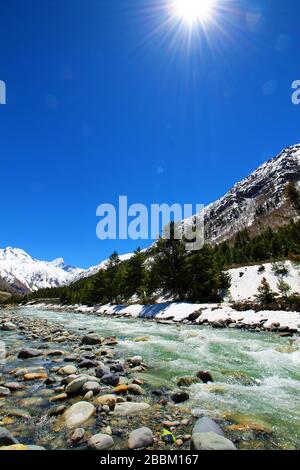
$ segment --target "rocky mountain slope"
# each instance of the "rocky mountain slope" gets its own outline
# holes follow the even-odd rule
[[[247,228],[250,234],[255,235],[269,227],[275,229],[289,222],[291,218],[299,218],[299,213],[287,198],[285,188],[290,182],[300,189],[300,145],[295,145],[284,150],[276,157],[263,164],[246,178],[238,183],[221,198],[205,208],[201,215],[204,219],[205,229],[205,242],[210,243],[219,243],[225,240],[233,239],[237,232]],[[195,217],[185,220],[185,224],[195,224]]]
[[[206,207],[200,217],[204,217],[205,227],[205,242],[214,244],[233,239],[240,230],[247,228],[251,235],[255,235],[269,227],[276,229],[294,219],[299,218],[299,211],[292,203],[286,195],[286,188],[289,183],[300,189],[300,144],[285,149],[279,155],[265,163],[243,180],[235,185],[223,197]],[[19,292],[44,288],[62,286],[84,277],[90,277],[106,266],[107,260],[97,265],[85,270],[66,265],[62,257],[51,262],[36,260],[20,249],[6,248],[0,251],[0,275],[3,281]],[[197,216],[184,220],[184,224],[194,224]],[[132,257],[131,253],[119,257],[123,261]]]

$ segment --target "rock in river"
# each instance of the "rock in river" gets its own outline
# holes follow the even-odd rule
[[[99,393],[101,389],[101,387],[99,383],[98,382],[88,381],[82,386],[82,392],[85,393],[90,392],[90,391],[95,395]]]
[[[79,376],[79,377],[73,380],[65,386],[65,391],[68,395],[72,395],[78,393],[81,389],[82,387],[87,381],[86,377]]]
[[[152,431],[148,428],[146,427],[142,427],[131,432],[129,436],[129,438],[128,445],[129,449],[134,449],[147,447],[152,445],[153,443],[153,435]]]
[[[0,397],[6,397],[10,395],[11,393],[9,389],[5,387],[0,386]]]
[[[72,365],[68,365],[63,367],[57,372],[61,375],[67,375],[67,376],[71,375],[76,374],[77,370],[78,369],[74,366]]]
[[[93,436],[89,439],[88,443],[88,447],[95,450],[106,450],[111,448],[114,444],[114,442],[111,436],[104,434],[99,433]]]
[[[92,333],[87,335],[82,338],[81,344],[90,345],[94,345],[101,344],[101,338],[96,334]]]
[[[95,412],[95,407],[91,403],[82,401],[73,405],[65,412],[63,416],[65,423],[68,428],[77,428],[91,418]]]
[[[197,376],[203,383],[213,382],[213,378],[209,371],[198,371]]]
[[[224,433],[217,423],[216,423],[211,419],[207,417],[204,417],[197,420],[194,426],[192,436],[191,448],[197,450],[236,450],[236,448],[232,442],[224,437]]]
[[[144,403],[125,402],[123,403],[117,403],[114,410],[113,414],[119,416],[131,416],[141,414],[146,411],[150,408],[150,404]]]
[[[188,393],[183,391],[178,391],[180,392],[173,393],[171,397],[175,404],[180,403],[181,403],[185,401],[189,400],[189,395]]]
[[[119,376],[112,374],[106,374],[101,378],[101,382],[107,385],[115,386],[119,384]]]
[[[236,448],[232,442],[224,437],[217,434],[213,432],[208,432],[204,433],[199,433],[193,434],[192,439],[191,448],[197,450],[236,450]]]
[[[106,394],[99,397],[97,397],[96,401],[98,405],[103,406],[107,405],[108,406],[112,409],[115,405],[117,401],[117,397],[114,395],[110,394]]]
[[[1,327],[1,330],[6,331],[13,331],[17,329],[16,325],[10,322],[5,322],[7,323],[3,323]]]
[[[193,430],[193,434],[200,433],[213,432],[220,435],[220,436],[224,436],[224,434],[222,430],[218,424],[210,418],[206,417],[203,417],[198,419],[194,425]]]
[[[20,351],[18,355],[18,358],[25,359],[37,357],[43,354],[41,350],[25,348]]]
[[[2,427],[0,427],[0,446],[7,446],[11,445],[18,444],[17,438],[16,440],[9,431]]]

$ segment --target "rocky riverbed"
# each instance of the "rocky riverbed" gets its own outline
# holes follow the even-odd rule
[[[33,317],[9,309],[0,311],[0,340],[5,341],[2,345],[2,359],[0,375],[0,449],[93,449],[97,450],[146,448],[153,449],[210,449],[285,448],[285,444],[279,445],[273,437],[273,430],[261,421],[241,418],[229,414],[213,421],[200,410],[196,412],[190,407],[190,387],[197,384],[218,388],[210,372],[205,370],[189,371],[174,384],[155,386],[148,377],[155,373],[142,355],[128,356],[119,346],[119,338],[100,334],[96,331],[78,327],[76,331],[49,320]],[[256,381],[237,374],[236,379],[251,387]],[[147,337],[136,338],[140,344],[147,344]]]

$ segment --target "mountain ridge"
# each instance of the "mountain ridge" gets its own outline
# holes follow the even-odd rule
[[[205,223],[205,241],[210,244],[218,244],[226,240],[231,241],[239,231],[246,229],[253,235],[257,235],[268,226],[275,230],[291,220],[299,218],[299,212],[293,206],[286,196],[286,186],[291,183],[300,190],[300,143],[283,149],[275,158],[269,160],[260,166],[244,179],[234,185],[225,195],[206,207],[201,214]],[[0,250],[0,278],[18,292],[25,293],[43,288],[67,285],[77,280],[94,275],[101,269],[105,268],[107,260],[87,269],[82,269],[65,264],[64,258],[58,258],[50,262],[37,260],[21,249],[8,247]],[[198,215],[184,220],[182,224],[194,224]],[[128,260],[134,253],[120,255],[121,261]]]

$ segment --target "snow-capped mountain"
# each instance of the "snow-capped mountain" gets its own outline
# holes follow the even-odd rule
[[[205,224],[205,243],[219,243],[225,240],[233,239],[238,231],[247,228],[251,234],[256,234],[268,227],[275,229],[299,217],[299,212],[288,199],[286,195],[286,187],[288,183],[292,183],[300,189],[300,144],[285,149],[276,157],[263,164],[246,178],[235,185],[220,199],[206,207],[202,213]],[[0,251],[0,278],[19,292],[66,285],[82,278],[94,275],[101,269],[105,269],[108,259],[99,264],[88,269],[82,269],[67,265],[61,257],[51,262],[36,260],[21,249],[5,248]],[[195,224],[195,216],[182,222],[185,224]],[[119,256],[122,261],[129,260],[133,253]]]
[[[201,214],[204,218],[205,238],[206,243],[219,243],[225,240],[233,239],[236,233],[246,228],[254,235],[269,227],[276,229],[287,223],[293,218],[299,217],[299,213],[287,198],[285,189],[288,183],[292,183],[300,189],[300,144],[285,149],[276,157],[266,162],[242,181],[236,184],[220,199],[206,207]],[[195,224],[195,217],[184,220],[184,224]]]
[[[33,291],[43,288],[65,285],[73,281],[74,278],[80,274],[84,270],[65,265],[63,259],[58,259],[51,262],[37,260],[33,258],[23,250],[9,247],[4,249],[0,249],[0,276],[9,284],[17,290],[22,292]]]

